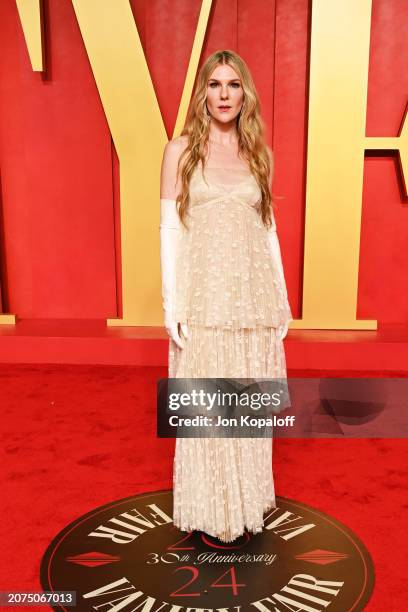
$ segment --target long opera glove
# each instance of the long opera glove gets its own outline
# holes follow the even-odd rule
[[[181,349],[184,348],[183,338],[179,335],[179,323],[176,319],[175,315],[176,297],[175,293],[176,289],[176,258],[178,242],[180,234],[181,224],[176,205],[176,200],[160,198],[160,257],[162,284],[162,299],[164,314],[164,321],[166,330],[169,336]],[[180,324],[181,330],[186,339],[188,336],[188,329],[186,324]]]
[[[280,247],[274,219],[272,221],[272,227],[267,231],[269,249],[273,264],[275,275],[275,284],[277,289],[279,306],[280,308],[281,321],[277,329],[277,335],[279,339],[283,340],[287,334],[290,321],[293,321],[293,318],[288,300],[286,284],[284,276]]]

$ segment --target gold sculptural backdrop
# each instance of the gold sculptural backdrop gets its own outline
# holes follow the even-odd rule
[[[40,0],[15,0],[23,30],[33,71],[41,71],[44,69],[43,60],[42,34],[41,17],[41,11]]]
[[[291,322],[291,329],[377,329],[377,320],[356,320],[364,161],[364,150],[399,150],[402,174],[407,170],[408,142],[406,131],[402,128],[398,138],[371,138],[365,136],[372,0],[312,0],[307,166],[302,318]],[[123,319],[107,319],[108,325],[162,325],[159,247],[159,180],[162,155],[167,137],[142,47],[128,0],[72,0],[73,6],[120,163],[121,253]],[[185,119],[210,13],[211,0],[203,0],[174,134],[179,135]],[[41,25],[39,0],[18,0],[19,13],[33,70],[41,70]]]

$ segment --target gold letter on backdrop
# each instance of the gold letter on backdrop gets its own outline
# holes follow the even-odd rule
[[[160,294],[159,207],[160,191],[160,166],[167,137],[143,50],[128,0],[73,0],[73,5],[120,162],[121,247],[123,319],[108,319],[108,325],[162,325],[163,318]],[[191,94],[212,0],[204,0],[200,16],[182,100],[183,124]]]
[[[314,0],[312,18],[307,170],[303,308],[303,317],[290,325],[294,328],[346,329],[377,329],[377,320],[356,320],[362,202],[364,159],[364,149],[399,149],[402,169],[408,163],[407,138],[404,130],[399,138],[365,138],[371,16],[371,0]]]
[[[43,70],[42,41],[41,12],[40,0],[16,0],[16,5],[18,10],[31,63],[33,71],[37,71],[41,72]]]
[[[371,0],[314,0],[312,7],[307,167],[303,306],[302,320],[296,322],[296,327],[328,329],[376,329],[376,320],[356,320],[363,179],[366,111],[371,13]]]

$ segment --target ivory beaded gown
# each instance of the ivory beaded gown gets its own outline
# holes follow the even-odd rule
[[[191,177],[189,213],[187,219],[189,230],[181,229],[176,265],[176,319],[188,325],[188,337],[182,350],[171,339],[169,345],[169,378],[286,378],[286,363],[282,340],[277,339],[275,327],[292,318],[290,307],[279,283],[276,269],[269,251],[267,230],[254,206],[262,195],[254,177],[247,168],[206,167],[203,171],[199,163]],[[272,466],[272,438],[177,438],[174,458],[173,481],[173,523],[183,531],[200,530],[227,542],[233,541],[247,530],[253,533],[262,532],[264,512],[276,506]]]

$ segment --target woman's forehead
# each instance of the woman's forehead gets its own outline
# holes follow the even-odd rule
[[[228,65],[218,65],[211,74],[209,78],[213,78],[219,80],[225,80],[238,79],[240,78],[236,71],[232,67]]]

